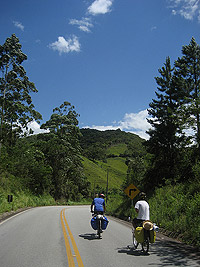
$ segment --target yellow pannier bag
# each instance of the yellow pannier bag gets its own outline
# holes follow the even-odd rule
[[[154,243],[156,238],[156,232],[153,230],[151,230],[150,233],[150,243]]]
[[[138,243],[143,243],[144,241],[144,231],[143,227],[137,227],[135,230],[135,237]]]

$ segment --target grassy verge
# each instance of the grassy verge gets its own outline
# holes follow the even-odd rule
[[[48,194],[45,194],[41,196],[36,196],[30,193],[29,191],[23,190],[22,186],[19,180],[15,177],[7,173],[1,173],[0,178],[0,214],[11,211],[14,211],[28,207],[44,206],[51,205],[55,205],[56,203],[54,199]],[[13,200],[10,204],[8,201],[8,195],[12,195],[13,196]]]
[[[8,192],[1,190],[0,191],[0,214],[11,211],[11,210],[15,211],[22,208],[31,207],[41,206],[56,205],[56,203],[54,199],[49,195],[35,196],[27,192],[19,191],[12,193],[13,197],[13,202],[9,203],[8,202],[7,197],[8,199]]]
[[[159,226],[172,233],[174,237],[177,237],[183,240],[184,242],[200,247],[200,194],[198,189],[199,185],[188,185],[178,184],[180,185],[173,186],[169,185],[162,188],[158,188],[150,199],[149,202],[151,210],[151,219],[159,225]]]

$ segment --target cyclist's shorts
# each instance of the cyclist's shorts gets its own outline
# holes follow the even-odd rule
[[[136,227],[142,226],[142,224],[144,220],[139,219],[135,218],[133,220],[134,224],[135,222]]]

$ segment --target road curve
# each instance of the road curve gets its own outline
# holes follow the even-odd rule
[[[127,245],[131,245],[132,240],[130,227],[115,220],[110,219],[108,227],[104,232],[101,240],[97,239],[95,232],[90,225],[91,214],[88,206],[57,206],[53,207],[43,207],[31,209],[7,220],[0,224],[0,266],[3,267],[60,267],[67,266],[72,267],[76,266],[81,267],[123,267],[168,266],[176,266],[193,267],[200,266],[199,258],[195,255],[190,253],[182,244],[168,240],[157,239],[156,243],[151,245],[149,255],[144,255],[139,247],[136,251],[128,249]]]

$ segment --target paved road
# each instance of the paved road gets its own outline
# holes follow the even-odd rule
[[[190,251],[183,245],[171,240],[163,240],[162,237],[158,238],[155,244],[151,245],[149,254],[144,256],[139,247],[136,251],[128,249],[127,246],[131,244],[131,230],[129,226],[120,223],[115,220],[110,219],[108,227],[103,234],[103,238],[100,240],[96,238],[95,231],[91,228],[90,223],[91,214],[88,206],[65,206],[61,207],[44,207],[31,209],[7,220],[0,224],[0,267],[59,267],[67,266],[71,267],[75,266],[84,267],[132,267],[159,266],[163,267],[168,266],[176,266],[193,267],[200,266],[200,262],[198,256]]]

